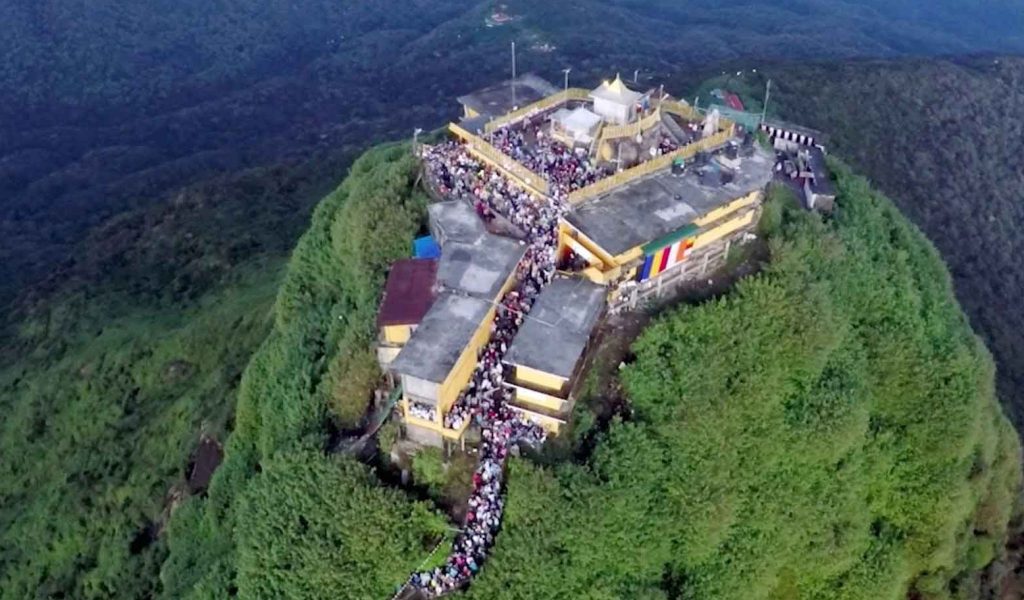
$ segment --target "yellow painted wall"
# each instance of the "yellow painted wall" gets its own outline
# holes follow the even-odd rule
[[[517,403],[523,405],[528,408],[532,406],[542,408],[562,414],[566,413],[568,409],[568,402],[561,398],[519,386],[512,386],[515,392],[515,398]]]
[[[697,219],[693,223],[698,226],[701,227],[714,222],[730,214],[759,201],[762,192],[759,190],[753,192],[715,209]]]
[[[563,220],[560,224],[560,237],[564,238],[564,244],[569,245],[570,240],[580,244],[603,263],[602,270],[616,266],[615,257],[609,254],[584,234],[567,222]]]
[[[698,249],[720,239],[753,222],[757,211],[751,210],[738,217],[727,221],[718,226],[699,235],[695,239],[693,249]]]
[[[544,429],[553,434],[558,434],[561,429],[565,424],[564,420],[558,419],[519,407],[509,405],[512,409],[523,414],[544,428]]]
[[[517,383],[537,389],[560,393],[568,380],[564,378],[532,368],[517,365],[515,368],[515,379]]]
[[[615,257],[615,263],[620,266],[624,265],[630,262],[641,259],[644,255],[642,246],[637,246]]]
[[[486,343],[490,335],[490,327],[494,317],[495,308],[488,311],[484,320],[479,326],[446,378],[441,387],[439,394],[439,400],[438,404],[442,413],[446,414],[461,392],[467,385],[477,362],[477,353]]]
[[[487,342],[490,337],[490,330],[497,310],[493,308],[488,311],[471,338],[468,344],[441,386],[438,405],[442,413],[446,414],[461,392],[467,386],[477,362],[477,355],[479,351]],[[498,300],[513,287],[516,281],[514,270],[506,280],[494,301]]]
[[[384,341],[389,343],[403,345],[410,339],[412,331],[411,325],[396,325],[392,326],[385,326],[382,330],[382,334]]]

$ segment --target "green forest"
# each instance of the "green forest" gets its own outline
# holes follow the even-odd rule
[[[721,299],[676,309],[657,319],[635,344],[636,358],[621,374],[632,405],[632,418],[613,422],[586,460],[543,465],[528,459],[513,461],[508,493],[509,510],[494,556],[468,595],[481,598],[903,598],[912,590],[923,598],[977,598],[979,570],[1001,553],[1021,477],[1018,439],[995,399],[992,361],[953,299],[949,276],[932,245],[865,181],[839,166],[839,214],[828,222],[799,210],[776,189],[763,226],[770,234],[770,264]],[[350,316],[372,313],[386,260],[403,254],[421,216],[422,198],[409,188],[414,166],[403,147],[387,147],[364,155],[342,187],[320,204],[292,259],[275,307],[275,328],[244,374],[228,457],[206,499],[192,499],[176,513],[169,531],[170,554],[160,576],[165,597],[217,598],[235,589],[243,597],[387,597],[427,555],[446,524],[435,508],[389,486],[359,464],[323,453],[331,373],[346,369],[367,341],[366,320]],[[385,208],[395,221],[369,231],[360,216]]]
[[[784,116],[829,133],[832,148],[895,200],[902,213],[921,228],[937,247],[950,270],[959,302],[997,360],[1000,397],[1018,429],[1024,425],[1024,313],[1016,301],[1024,292],[1024,232],[1019,225],[1024,222],[1024,170],[1020,168],[1024,147],[1024,58],[979,58],[956,61],[858,61],[846,64],[806,65],[799,69],[783,68],[767,73],[776,78],[775,97]]]
[[[379,373],[370,346],[381,283],[389,261],[405,256],[425,217],[407,145],[368,146],[439,125],[458,111],[453,97],[506,76],[510,40],[520,41],[520,67],[559,83],[564,66],[573,66],[572,84],[586,87],[617,71],[689,96],[723,83],[757,108],[768,76],[774,81],[770,114],[828,131],[831,149],[871,184],[839,166],[841,211],[826,221],[795,211],[776,193],[762,227],[771,237],[771,262],[723,298],[661,314],[635,344],[636,360],[607,376],[633,409],[606,427],[580,403],[573,435],[512,464],[505,527],[493,558],[468,595],[481,598],[720,598],[976,598],[981,568],[998,558],[1018,507],[1019,447],[995,399],[1019,427],[1024,424],[1024,315],[1013,302],[1024,290],[1021,186],[1024,60],[1012,57],[806,62],[811,59],[1024,50],[1024,16],[1013,2],[992,2],[981,12],[952,0],[922,6],[915,2],[754,2],[732,7],[700,0],[414,1],[395,11],[373,2],[209,3],[161,1],[138,6],[101,0],[87,4],[7,3],[1,7],[0,148],[0,548],[0,597],[129,598],[388,598],[451,526],[442,509],[463,487],[427,452],[413,466],[417,489],[397,488],[390,474],[329,451],[333,433],[359,424]],[[185,479],[201,435],[225,442],[227,456],[209,489],[189,498]],[[485,29],[484,18],[502,5],[520,19],[502,28]],[[396,434],[393,425],[381,433],[383,449]]]

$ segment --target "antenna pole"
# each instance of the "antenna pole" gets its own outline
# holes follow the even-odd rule
[[[517,87],[516,80],[517,75],[515,42],[513,40],[511,43],[512,61],[512,88],[513,106],[513,110],[517,109],[516,88]]]
[[[772,81],[773,80],[769,79],[766,84],[765,97],[761,119],[761,124],[765,123],[769,99],[770,99],[770,93]]]

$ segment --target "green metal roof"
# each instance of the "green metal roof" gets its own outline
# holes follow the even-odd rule
[[[699,231],[699,227],[691,223],[676,231],[653,241],[643,246],[643,253],[648,254],[654,252],[681,240],[691,236]]]

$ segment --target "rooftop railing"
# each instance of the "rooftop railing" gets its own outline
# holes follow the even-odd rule
[[[571,193],[569,197],[569,202],[574,205],[606,193],[611,190],[663,169],[669,168],[676,159],[688,159],[694,157],[697,153],[723,145],[734,136],[734,126],[730,122],[725,128],[713,135],[691,143],[672,152],[647,161],[600,180],[595,183]]]
[[[547,196],[549,192],[548,182],[540,175],[534,172],[512,158],[503,153],[481,137],[473,134],[455,123],[451,123],[448,128],[453,134],[464,140],[469,151],[499,169],[529,190],[542,196]]]

